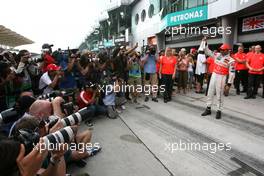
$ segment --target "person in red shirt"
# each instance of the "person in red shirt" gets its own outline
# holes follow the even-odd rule
[[[96,87],[96,85],[91,82],[87,82],[84,87],[83,92],[82,90],[77,100],[79,109],[87,107],[88,110],[90,110],[89,116],[92,117],[99,115],[106,115],[107,109],[106,111],[106,107],[98,104],[97,102],[98,96],[99,98],[99,93]]]
[[[260,87],[260,82],[262,78],[264,67],[264,54],[262,53],[261,52],[261,47],[262,46],[258,45],[256,46],[255,47],[255,53],[251,54],[251,55],[247,60],[246,64],[249,69],[248,74],[249,72],[248,85],[248,89],[247,96],[244,98],[247,99],[255,99],[258,91],[259,85]]]
[[[207,96],[208,95],[208,91],[210,83],[211,78],[214,68],[214,58],[212,57],[208,57],[206,61],[207,65],[207,86],[205,95]],[[214,55],[216,55],[217,51],[218,50],[214,50]]]
[[[56,63],[54,58],[51,56],[52,50],[53,45],[45,44],[43,44],[42,47],[42,52],[43,52],[42,56],[44,61],[43,60],[42,70],[44,74],[47,70],[47,66],[51,64],[55,64]]]
[[[254,45],[249,48],[249,52],[246,54],[246,58],[248,58],[253,54],[255,53],[255,46]]]
[[[172,49],[170,48],[166,48],[165,56],[162,57],[160,61],[160,65],[159,76],[162,80],[162,84],[163,84],[165,89],[164,96],[164,103],[166,103],[171,100],[173,85],[173,80],[175,79],[176,73],[177,63],[177,59],[176,57],[172,55]]]
[[[235,63],[235,71],[236,69],[235,76],[234,84],[235,86],[237,95],[240,95],[240,83],[242,83],[243,89],[242,93],[243,92],[247,92],[248,82],[248,69],[246,65],[246,56],[247,56],[244,52],[244,48],[243,46],[239,46],[238,48],[238,52],[234,54],[234,58],[236,62]]]

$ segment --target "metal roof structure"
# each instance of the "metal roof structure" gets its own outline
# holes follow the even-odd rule
[[[31,44],[34,43],[33,41],[13,31],[9,29],[2,25],[0,25],[0,45],[6,45],[4,46],[14,47],[27,44]]]

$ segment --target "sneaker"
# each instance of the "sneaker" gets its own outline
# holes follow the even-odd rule
[[[108,116],[110,119],[116,119],[118,116],[118,112],[117,112],[115,107],[113,106],[107,106]]]
[[[244,99],[251,99],[253,97],[249,96],[245,96],[247,97],[244,97]]]
[[[207,107],[205,111],[200,115],[203,116],[211,115],[211,108]]]
[[[122,110],[117,108],[116,111],[119,115],[120,114],[122,113]]]
[[[145,97],[145,102],[148,102],[149,101],[149,97]]]
[[[157,102],[158,102],[158,99],[156,98],[152,98],[152,101]]]
[[[169,101],[166,99],[164,99],[164,103],[167,103]]]
[[[256,99],[256,95],[254,95],[253,94],[252,99]]]
[[[102,148],[99,146],[97,147],[93,147],[90,149],[88,150],[90,151],[87,151],[90,157],[95,155],[100,152]]]
[[[217,111],[216,115],[216,119],[221,119],[221,111]]]
[[[121,105],[121,109],[124,110],[127,108],[123,105]]]

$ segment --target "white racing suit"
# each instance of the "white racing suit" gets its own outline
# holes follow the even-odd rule
[[[232,84],[235,72],[235,70],[234,65],[235,61],[229,54],[225,56],[224,57],[221,53],[217,53],[215,56],[211,50],[210,51],[207,45],[205,48],[205,54],[213,58],[214,58],[215,62],[213,73],[211,77],[210,83],[208,91],[207,102],[207,107],[211,107],[212,106],[215,93],[216,93],[217,101],[217,109],[218,111],[222,111],[223,107],[223,93],[226,81],[227,74],[229,77],[228,83]]]

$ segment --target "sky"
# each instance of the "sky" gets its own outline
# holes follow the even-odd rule
[[[67,49],[68,47],[73,48],[77,48],[81,44],[92,29],[96,22],[101,11],[105,9],[105,5],[108,0],[1,0],[0,20],[0,24],[34,41],[34,44],[17,47],[17,49],[26,49],[32,52],[40,53],[42,44],[45,43],[54,44],[53,51],[58,48]]]

